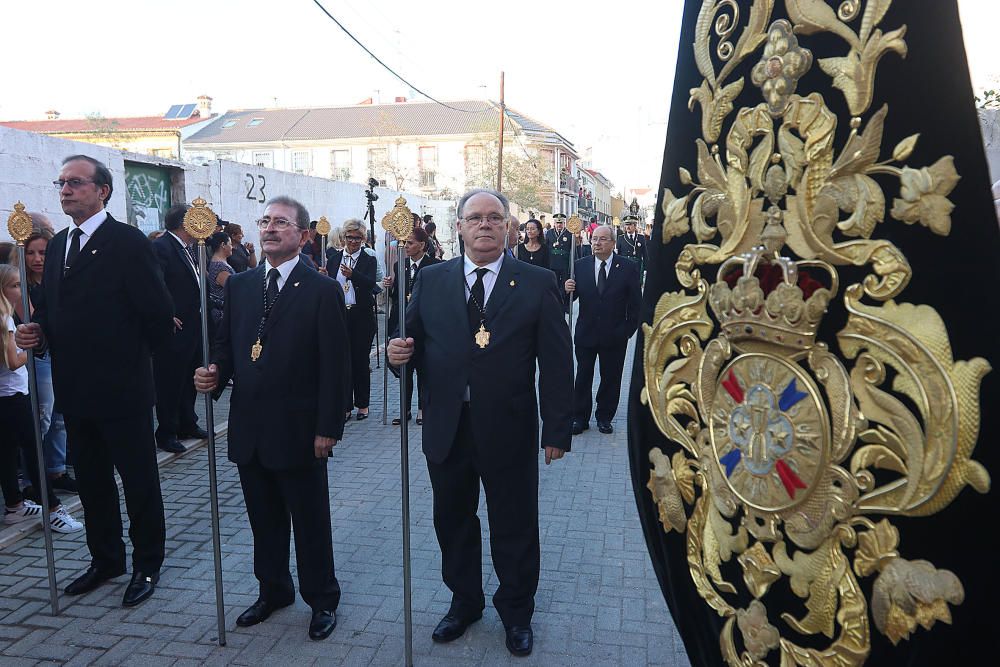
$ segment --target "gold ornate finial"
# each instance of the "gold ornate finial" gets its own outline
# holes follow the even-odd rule
[[[316,228],[316,232],[320,235],[325,237],[329,235],[331,231],[331,225],[326,216],[321,216],[317,222]]]
[[[25,212],[25,206],[19,200],[14,206],[14,210],[8,218],[8,232],[18,245],[22,245],[31,234],[33,230],[33,224],[30,215]]]
[[[191,208],[185,213],[183,224],[186,231],[201,244],[214,233],[218,222],[218,218],[203,198],[199,197],[192,201]]]
[[[580,233],[583,227],[582,219],[576,214],[569,217],[566,223],[566,227],[571,233],[576,234]]]
[[[413,215],[404,197],[400,196],[395,201],[394,207],[384,216],[381,223],[384,230],[388,231],[397,239],[406,239],[413,230]]]

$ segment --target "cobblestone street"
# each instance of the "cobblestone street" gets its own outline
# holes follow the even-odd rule
[[[0,549],[0,665],[222,665],[402,665],[403,636],[399,446],[398,427],[381,425],[382,369],[372,374],[372,419],[350,424],[330,463],[330,496],[337,575],[344,590],[336,630],[326,642],[308,640],[309,609],[301,600],[248,630],[235,627],[235,618],[257,598],[257,583],[252,574],[252,539],[235,466],[226,461],[224,437],[218,444],[228,646],[216,645],[216,619],[207,476],[207,447],[201,447],[160,467],[167,522],[167,555],[155,597],[133,609],[121,608],[124,576],[80,598],[61,596],[62,614],[50,616],[42,531],[36,530]],[[414,652],[416,665],[688,665],[655,579],[637,518],[628,469],[624,401],[614,423],[615,435],[600,435],[595,427],[574,439],[572,453],[548,467],[540,457],[540,505],[542,568],[534,618],[535,650],[529,658],[513,658],[505,648],[503,627],[489,602],[482,619],[456,642],[439,646],[430,641],[431,630],[448,608],[450,593],[440,581],[440,557],[431,519],[431,488],[420,444],[420,429],[411,423],[410,455]],[[55,536],[59,590],[90,563],[83,532]],[[485,590],[488,601],[497,584],[487,547],[484,551]],[[216,411],[217,422],[225,423],[225,400]],[[484,532],[488,529],[484,503],[479,510]],[[390,396],[399,389],[390,375]],[[390,398],[390,419],[397,413]]]

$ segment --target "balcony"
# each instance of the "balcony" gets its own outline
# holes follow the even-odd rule
[[[337,181],[349,182],[351,178],[351,169],[344,167],[334,167],[332,170],[331,179]]]
[[[432,189],[436,187],[435,180],[436,172],[428,170],[420,170],[419,179],[419,187],[423,189]]]
[[[578,181],[576,178],[564,173],[561,173],[559,178],[560,190],[566,190],[574,192],[578,191]]]

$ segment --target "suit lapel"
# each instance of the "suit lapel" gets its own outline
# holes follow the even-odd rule
[[[70,268],[65,273],[66,279],[71,278],[103,256],[113,233],[112,225],[119,224],[109,214],[106,219],[97,229],[84,246]]]
[[[288,310],[301,292],[301,282],[305,272],[313,270],[306,267],[300,259],[286,280],[270,313],[262,333],[266,334],[281,314]]]
[[[174,247],[178,255],[184,266],[186,266],[196,283],[198,282],[197,271],[192,259],[186,248],[176,242],[176,240],[171,239],[171,243]]]
[[[489,298],[486,305],[486,317],[487,323],[491,323],[502,311],[508,298],[516,289],[516,279],[519,274],[518,262],[510,257],[506,257],[503,262]]]

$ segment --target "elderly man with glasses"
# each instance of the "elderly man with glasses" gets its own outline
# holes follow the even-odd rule
[[[499,192],[476,189],[465,194],[458,203],[459,231],[464,239],[464,255],[420,270],[406,313],[407,339],[393,338],[387,346],[390,364],[414,363],[425,379],[426,398],[422,442],[433,490],[433,520],[442,555],[442,578],[452,593],[450,609],[431,634],[435,642],[450,642],[460,637],[469,625],[481,618],[485,603],[482,585],[482,537],[477,514],[481,482],[486,494],[493,561],[500,583],[492,601],[505,627],[507,649],[516,656],[532,652],[533,636],[531,625],[540,566],[538,510],[538,445],[544,447],[546,463],[559,459],[570,447],[572,364],[569,330],[559,306],[560,296],[553,272],[514,259],[504,252],[510,218],[508,200]],[[536,399],[536,364],[540,381]],[[543,423],[539,439],[539,404]]]
[[[309,214],[303,205],[289,197],[270,199],[258,224],[265,261],[257,269],[234,275],[226,281],[223,317],[218,330],[212,364],[195,372],[195,388],[218,397],[229,380],[233,379],[228,438],[230,460],[237,465],[254,539],[254,573],[259,582],[259,598],[236,621],[242,628],[265,621],[276,609],[293,604],[295,591],[289,569],[290,529],[294,526],[299,591],[312,610],[308,637],[317,640],[327,638],[334,628],[341,592],[334,569],[326,460],[344,431],[344,358],[341,351],[346,339],[342,289],[332,280],[305,266],[298,253],[308,233]],[[315,362],[305,365],[296,362],[304,354]]]

